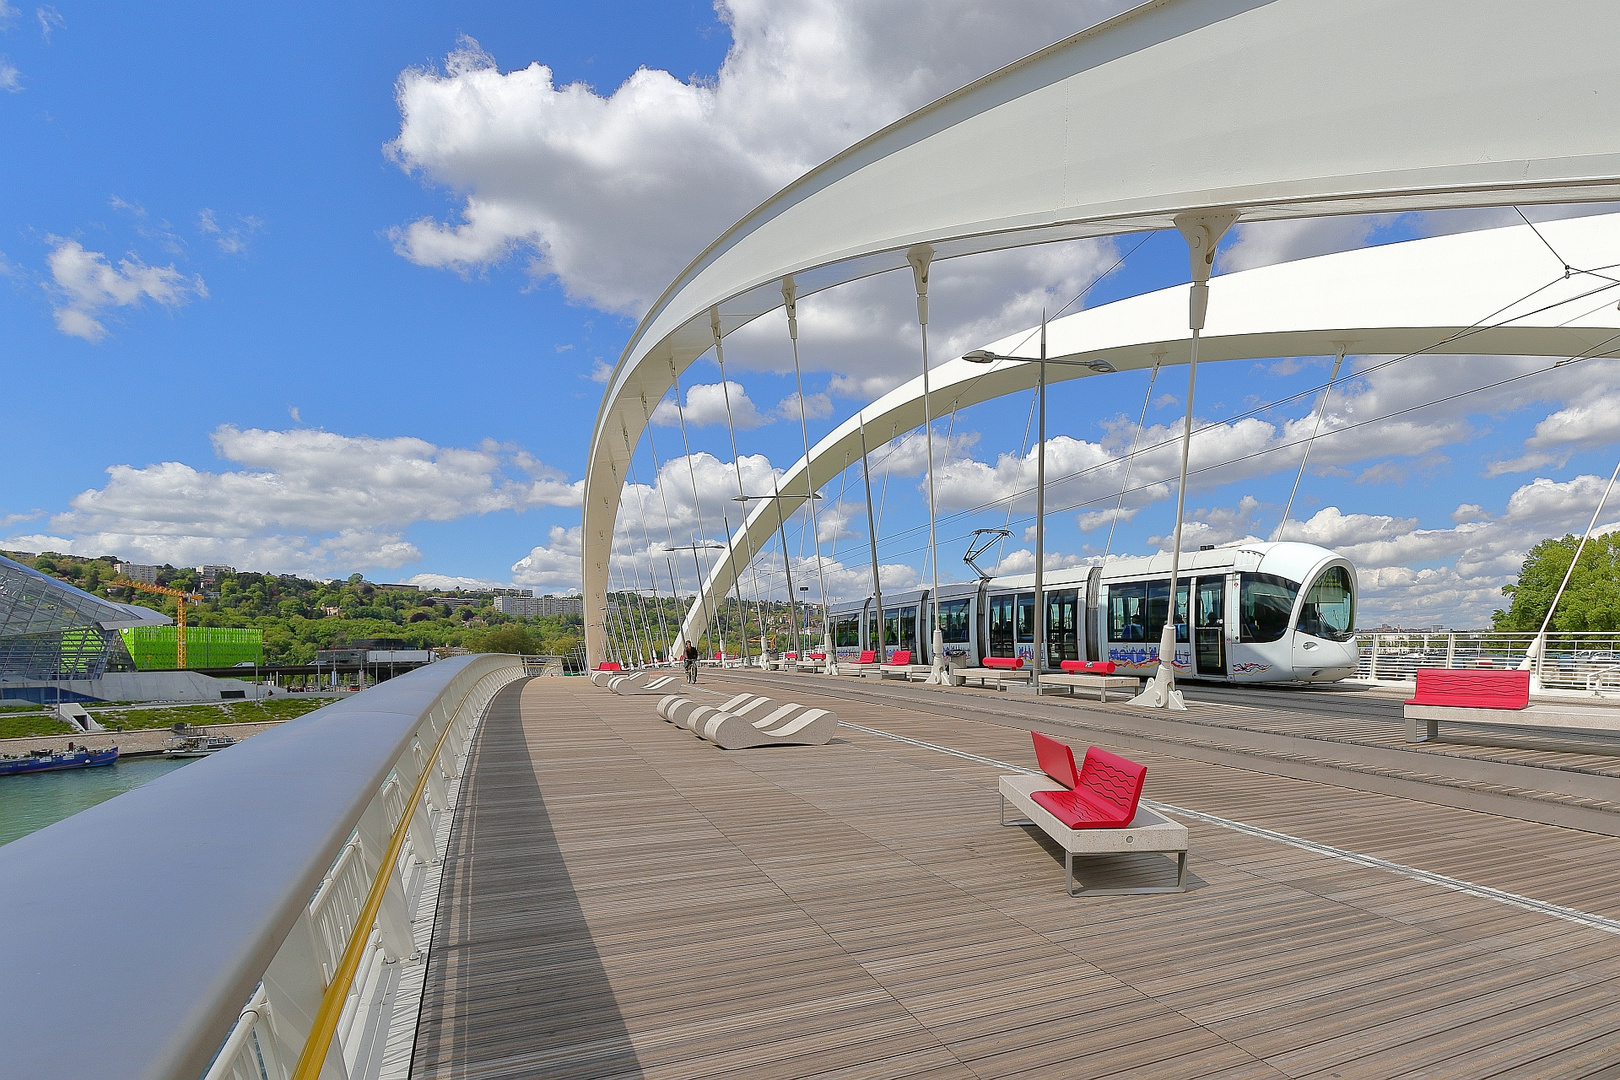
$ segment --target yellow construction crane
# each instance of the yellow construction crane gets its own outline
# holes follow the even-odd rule
[[[177,632],[176,669],[185,669],[187,665],[186,634],[186,600],[191,600],[200,602],[204,600],[203,596],[164,586],[134,581],[126,578],[117,578],[109,584],[128,587],[135,590],[170,596],[176,598],[177,610],[176,624]]]

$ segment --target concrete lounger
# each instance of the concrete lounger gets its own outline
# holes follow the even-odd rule
[[[836,733],[838,724],[837,715],[827,710],[799,707],[771,727],[763,728],[740,717],[725,714],[707,719],[703,729],[704,736],[723,749],[733,750],[773,745],[825,745]]]
[[[667,694],[673,686],[684,681],[683,676],[653,672],[644,676],[634,677],[616,681],[611,688],[616,693],[622,695],[657,694]]]

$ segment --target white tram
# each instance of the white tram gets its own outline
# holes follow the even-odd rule
[[[1175,669],[1178,677],[1229,682],[1336,681],[1354,673],[1357,658],[1354,638],[1355,570],[1346,559],[1315,545],[1287,542],[1204,549],[1183,554],[1177,588]],[[1045,667],[1055,669],[1062,660],[1113,660],[1121,672],[1150,676],[1158,667],[1160,641],[1169,606],[1169,555],[1112,560],[1106,566],[1050,571],[1044,575],[1046,626]],[[945,652],[954,666],[972,666],[987,656],[1033,658],[1035,603],[1033,574],[939,587]],[[933,614],[929,589],[883,595],[884,652],[911,649],[914,663],[929,663]],[[831,607],[833,631],[839,660],[854,660],[861,651],[877,649],[877,606],[872,598]]]

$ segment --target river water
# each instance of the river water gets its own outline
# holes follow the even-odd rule
[[[160,757],[119,759],[110,766],[0,777],[0,846],[153,780],[166,773],[189,764],[191,759],[167,759]]]

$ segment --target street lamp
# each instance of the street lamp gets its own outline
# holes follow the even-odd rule
[[[987,364],[1002,361],[1038,364],[1038,379],[1039,423],[1037,461],[1037,502],[1035,546],[1035,582],[1034,657],[1032,680],[1034,694],[1038,698],[1040,694],[1040,675],[1045,662],[1047,613],[1044,592],[1044,535],[1045,497],[1046,417],[1046,367],[1048,363],[1086,368],[1098,374],[1115,372],[1114,366],[1102,359],[1085,361],[1052,360],[1047,358],[1046,320],[1043,312],[1040,336],[1040,356],[1036,358],[1002,356],[983,349],[971,351],[962,357],[970,363]],[[936,594],[935,609],[937,614],[939,599]]]
[[[698,584],[698,597],[703,606],[706,630],[713,621],[704,596],[704,574],[698,560],[697,551],[702,550],[725,550],[727,546],[712,542],[706,542],[675,546],[665,545],[664,550],[671,552],[678,550],[691,550]],[[722,633],[722,656],[724,650],[723,631]],[[743,630],[746,636],[746,623]]]
[[[745,511],[750,501],[762,500],[775,501],[778,513],[780,545],[782,551],[790,609],[790,620],[796,620],[796,612],[794,606],[793,584],[788,554],[785,541],[785,521],[781,508],[781,500],[788,497],[798,498],[797,494],[789,496],[778,493],[773,495],[741,495],[734,497],[730,500],[744,503]],[[822,498],[820,493],[812,492],[809,497],[818,500]],[[795,641],[797,641],[797,631],[795,630]],[[762,654],[764,648],[762,640]]]

